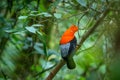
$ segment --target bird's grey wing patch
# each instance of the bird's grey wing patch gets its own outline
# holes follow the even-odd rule
[[[61,55],[62,57],[66,57],[68,54],[69,49],[70,47],[70,43],[66,43],[68,44],[64,44],[60,45]]]

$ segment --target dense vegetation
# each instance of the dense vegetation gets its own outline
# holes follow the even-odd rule
[[[79,31],[75,34],[77,38],[78,42],[78,48],[75,53],[74,58],[76,65],[76,69],[70,70],[65,66],[61,67],[59,71],[52,80],[120,80],[120,68],[119,70],[120,64],[119,60],[120,46],[120,34],[119,36],[120,28],[120,0],[0,0],[0,80],[45,80],[49,74],[56,66],[60,61],[61,57],[59,47],[59,42],[62,34],[70,25],[74,24],[79,27]]]

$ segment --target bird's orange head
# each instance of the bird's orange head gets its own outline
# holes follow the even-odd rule
[[[69,29],[75,33],[77,30],[78,32],[78,27],[76,25],[72,25],[72,27],[71,25]]]
[[[75,32],[78,31],[78,27],[75,25],[73,25],[69,27],[63,34],[60,41],[60,44],[65,44],[69,42],[73,39],[74,39],[75,36],[74,35]]]

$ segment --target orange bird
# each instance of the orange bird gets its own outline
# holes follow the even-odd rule
[[[75,35],[74,35],[77,30],[78,32],[78,27],[75,25],[73,25],[69,27],[63,34],[60,41],[60,49],[62,58],[66,61],[68,69],[69,68],[70,69],[74,69],[76,65],[75,64],[74,60],[73,59],[73,53],[76,47],[77,43],[77,41]]]

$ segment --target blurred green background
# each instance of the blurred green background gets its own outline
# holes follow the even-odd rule
[[[120,46],[120,38],[119,34],[120,30],[120,0],[0,0],[0,80],[44,80],[59,61],[61,58],[59,47],[59,42],[62,34],[70,25],[74,24],[79,27],[79,31],[75,34],[77,38],[79,44],[81,38],[96,22],[109,6],[110,12],[106,16],[101,22],[97,28],[85,41],[74,57],[75,62],[77,66],[74,70],[69,70],[66,66],[62,67],[53,80],[120,80],[120,64],[119,60]]]

